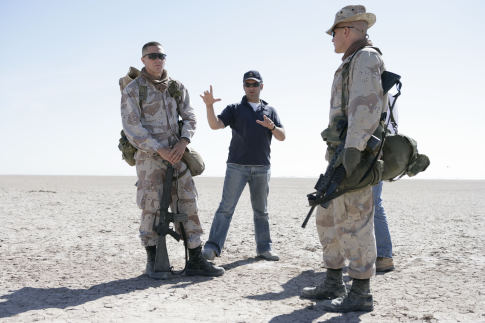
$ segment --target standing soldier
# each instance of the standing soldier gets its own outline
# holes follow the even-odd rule
[[[198,216],[197,201],[197,192],[190,171],[186,171],[188,166],[181,160],[186,147],[195,132],[196,118],[190,103],[188,92],[182,84],[169,78],[167,72],[164,68],[166,53],[159,42],[149,42],[143,46],[141,60],[145,66],[142,70],[140,75],[122,90],[121,111],[123,129],[128,139],[138,150],[135,155],[138,180],[137,189],[137,205],[142,209],[140,229],[139,230],[142,243],[146,250],[147,254],[146,274],[151,278],[160,279],[164,276],[159,272],[155,272],[154,267],[158,234],[153,230],[154,220],[158,223],[159,205],[159,195],[166,172],[168,163],[173,165],[175,173],[178,177],[173,181],[171,190],[172,198],[171,208],[173,212],[187,213],[188,220],[183,223],[186,233],[189,252],[189,259],[186,270],[186,275],[221,276],[225,269],[215,266],[202,257],[201,250],[201,238],[202,230]],[[171,96],[167,87],[175,81],[181,98],[178,106],[175,98]],[[180,135],[178,121],[179,115],[183,122]]]
[[[381,115],[387,105],[387,99],[384,95],[381,83],[381,75],[385,70],[379,49],[373,47],[367,36],[367,29],[375,23],[375,15],[366,11],[364,5],[345,6],[337,12],[334,23],[327,32],[332,38],[336,53],[343,53],[342,63],[335,73],[332,87],[329,118],[329,129],[335,129],[339,120],[347,120],[347,130],[343,155],[343,164],[348,178],[353,173],[360,161],[368,140],[379,125]],[[319,286],[303,288],[302,297],[314,299],[328,299],[322,305],[325,310],[336,312],[373,311],[373,300],[370,290],[370,278],[375,272],[376,248],[373,221],[373,209],[372,186],[346,193],[330,202],[328,208],[318,207],[316,221],[317,229],[323,249],[323,261],[327,271],[325,279]],[[345,260],[349,261],[348,272],[353,281],[352,286],[348,294],[342,277],[342,269],[345,264]],[[336,145],[330,144],[327,150],[326,158],[330,161],[335,151]]]

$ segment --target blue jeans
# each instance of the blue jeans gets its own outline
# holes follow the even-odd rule
[[[210,232],[209,238],[204,247],[204,248],[214,250],[217,255],[221,253],[223,248],[235,208],[246,184],[249,184],[251,203],[254,215],[255,238],[257,247],[257,253],[262,253],[271,249],[271,242],[269,227],[267,207],[267,197],[269,192],[270,166],[251,166],[228,163],[227,166],[223,189],[222,200],[214,216]]]
[[[383,183],[381,182],[373,187],[374,213],[374,219],[375,233],[377,252],[377,257],[383,257],[392,258],[392,243],[385,211],[382,205],[382,201],[381,196]]]

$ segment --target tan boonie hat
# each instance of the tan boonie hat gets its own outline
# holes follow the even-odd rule
[[[336,25],[343,22],[366,21],[368,24],[368,28],[375,24],[376,16],[372,13],[366,13],[366,8],[362,5],[350,5],[352,6],[347,6],[343,8],[336,13],[334,22],[332,26],[326,33],[332,35],[333,30]]]

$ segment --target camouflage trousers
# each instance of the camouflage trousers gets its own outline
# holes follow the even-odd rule
[[[157,225],[160,217],[158,215],[159,205],[159,192],[162,192],[167,166],[163,163],[163,159],[157,156],[144,157],[142,154],[137,154],[136,167],[138,179],[137,190],[137,205],[142,209],[141,220],[139,231],[141,240],[143,247],[156,245],[158,234],[153,230],[154,220]],[[187,242],[188,248],[195,248],[201,245],[201,241],[200,237],[203,232],[200,223],[198,215],[197,198],[197,191],[192,177],[190,171],[186,171],[187,165],[183,162],[178,162],[174,167],[174,175],[179,175],[178,179],[174,178],[171,191],[172,199],[170,208],[173,213],[185,213],[188,217],[188,221],[182,223],[187,235]],[[181,234],[180,225],[176,223],[175,228],[178,233]]]
[[[376,248],[373,217],[374,207],[373,209],[372,187],[370,186],[357,191],[346,193],[330,202],[327,209],[318,205],[316,220],[317,230],[323,249],[323,260],[325,268],[337,269],[345,267],[345,260],[349,260],[348,272],[350,277],[360,279],[367,279],[374,275],[375,271]]]

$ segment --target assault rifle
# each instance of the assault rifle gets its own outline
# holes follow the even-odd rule
[[[337,189],[346,176],[346,172],[342,162],[343,153],[345,142],[345,138],[348,124],[346,120],[341,119],[336,125],[336,129],[339,133],[338,136],[340,140],[340,143],[337,147],[326,169],[325,174],[321,174],[315,186],[316,192],[307,194],[308,201],[311,208],[306,217],[301,228],[305,228],[313,212],[317,205],[321,205],[324,209],[328,207],[328,202],[340,195],[337,191]]]
[[[321,205],[324,209],[328,207],[328,202],[340,195],[337,191],[337,189],[346,176],[346,172],[343,164],[336,166],[337,161],[341,160],[345,142],[342,142],[337,148],[333,157],[327,167],[325,174],[321,174],[315,186],[316,192],[307,194],[308,201],[311,208],[306,217],[301,228],[305,228],[313,212],[317,205]]]
[[[167,274],[161,279],[167,279],[172,274],[181,274],[185,269],[180,272],[173,272],[172,268],[169,261],[166,243],[166,235],[168,234],[178,241],[182,238],[180,234],[179,234],[170,227],[170,222],[174,223],[179,222],[181,227],[182,234],[184,240],[186,259],[187,264],[187,248],[185,232],[182,222],[187,221],[187,215],[183,213],[173,213],[168,211],[171,200],[171,193],[174,170],[172,165],[167,162],[167,168],[163,185],[163,189],[159,197],[160,202],[159,217],[159,221],[158,225],[155,225],[155,219],[153,224],[154,230],[159,235],[156,247],[156,254],[154,268],[154,272],[163,272]]]

